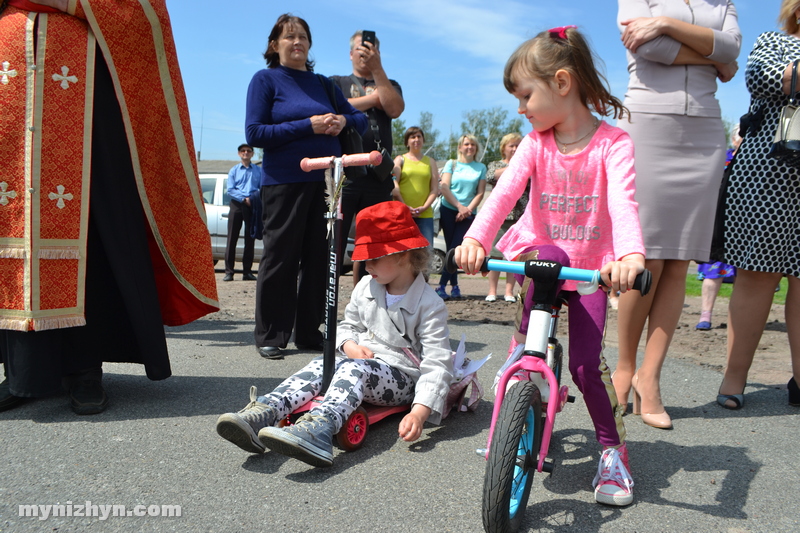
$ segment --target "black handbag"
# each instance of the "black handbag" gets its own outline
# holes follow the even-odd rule
[[[724,256],[725,212],[725,208],[728,192],[729,180],[737,159],[738,148],[724,170],[719,191],[715,214],[711,245],[709,262],[727,262]],[[749,132],[756,133],[760,127],[762,119],[762,111],[760,110],[743,115],[740,119],[739,126],[739,134],[743,142]]]
[[[338,138],[340,142],[342,153],[346,155],[353,154],[359,154],[364,152],[362,140],[361,136],[353,126],[345,126],[339,134]],[[331,103],[336,114],[340,115],[335,93],[335,86],[333,82],[321,74],[316,74],[325,89]],[[357,176],[363,176],[367,173],[363,166],[351,166],[345,168],[345,176],[351,179]]]
[[[725,212],[725,207],[727,196],[729,182],[729,178],[735,164],[736,158],[736,153],[733,157],[724,170],[719,192],[714,222],[714,227],[712,237],[709,262],[726,262],[724,255],[724,240],[725,226],[724,222]]]
[[[792,68],[792,76],[790,90],[790,101],[781,111],[773,144],[767,156],[777,159],[787,165],[800,168],[800,110],[798,110],[798,103],[796,90],[797,82],[797,72],[799,60],[794,60]]]
[[[381,182],[385,181],[390,176],[394,167],[394,162],[389,152],[385,148],[381,148],[380,151],[382,157],[380,165],[370,165],[372,172],[377,179]]]

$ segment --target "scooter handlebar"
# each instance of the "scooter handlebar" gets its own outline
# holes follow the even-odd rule
[[[481,272],[498,271],[525,275],[530,277],[532,270],[527,266],[530,262],[498,260],[486,257],[480,270]],[[597,281],[600,285],[607,286],[599,275],[599,271],[573,268],[561,266],[559,279],[566,279],[587,282]],[[648,294],[652,281],[652,276],[649,270],[645,270],[637,276],[632,289],[640,291],[642,296]],[[445,260],[445,269],[451,273],[455,273],[458,268],[454,258],[455,249],[451,249],[447,252]]]
[[[355,166],[376,165],[381,164],[382,158],[381,153],[377,151],[373,151],[368,153],[345,155],[341,156],[343,167]],[[300,166],[303,171],[308,172],[314,170],[324,169],[332,166],[336,156],[328,156],[330,157],[310,158],[305,158],[301,161]]]

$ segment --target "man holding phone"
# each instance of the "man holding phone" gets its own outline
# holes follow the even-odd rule
[[[389,79],[383,68],[379,48],[380,44],[374,31],[359,30],[350,39],[350,58],[353,68],[352,76],[331,76],[351,105],[365,113],[369,117],[370,127],[366,134],[362,136],[363,150],[367,152],[384,148],[391,154],[392,150],[392,137],[391,120],[400,116],[405,106],[400,85],[396,81]],[[373,168],[368,167],[365,174],[349,176],[342,194],[343,229],[349,232],[351,224],[355,216],[361,209],[392,199],[393,182],[391,176],[380,176]],[[353,285],[357,284],[361,276],[361,266],[359,262],[353,262]],[[342,242],[339,256],[344,250],[345,238]]]

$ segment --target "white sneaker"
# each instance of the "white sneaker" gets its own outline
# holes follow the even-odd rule
[[[507,302],[516,302],[516,297],[507,295],[504,297],[504,301]]]
[[[599,503],[615,506],[626,506],[633,502],[633,489],[634,483],[626,465],[627,461],[627,446],[623,444],[619,449],[607,448],[603,451],[598,467],[597,473],[593,481],[595,500]]]
[[[497,299],[496,295],[489,295],[485,297],[485,301],[490,302],[495,302]]]

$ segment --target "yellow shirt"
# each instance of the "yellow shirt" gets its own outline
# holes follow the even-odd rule
[[[399,189],[405,204],[411,207],[419,207],[423,205],[430,194],[431,172],[430,158],[424,155],[421,161],[414,161],[403,155],[404,160],[401,175],[398,181]],[[432,218],[434,213],[430,207],[418,215],[418,218]]]

